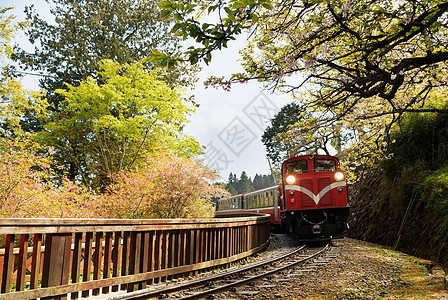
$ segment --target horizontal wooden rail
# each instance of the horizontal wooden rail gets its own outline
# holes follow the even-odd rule
[[[124,290],[131,291],[145,288],[151,284],[165,281],[175,277],[192,275],[199,270],[230,263],[255,253],[267,245],[269,237],[269,217],[263,216],[238,218],[147,220],[75,219],[0,219],[0,271],[2,275],[0,279],[0,299],[66,299],[69,294],[74,299]]]

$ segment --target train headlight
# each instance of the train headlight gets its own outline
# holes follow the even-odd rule
[[[337,181],[343,181],[345,177],[343,173],[341,172],[336,172],[334,175],[334,179]]]
[[[287,175],[286,181],[287,183],[292,185],[293,184],[294,184],[296,180],[295,176],[291,175],[289,175],[288,177]]]

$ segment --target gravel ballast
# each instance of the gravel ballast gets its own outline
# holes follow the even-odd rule
[[[442,268],[435,266],[429,261],[421,259],[362,241],[346,238],[334,241],[334,245],[340,249],[340,254],[325,265],[314,270],[303,276],[297,277],[288,281],[277,283],[276,287],[261,291],[256,298],[263,299],[448,299],[448,292],[445,282],[445,274]],[[271,255],[277,251],[284,251],[284,247],[293,246],[293,241],[290,237],[283,235],[273,235],[271,248],[259,256]]]

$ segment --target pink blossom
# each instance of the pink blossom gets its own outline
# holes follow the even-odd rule
[[[309,60],[305,60],[304,62],[304,66],[306,70],[307,68],[307,70],[311,68],[315,65],[316,61],[313,59]]]

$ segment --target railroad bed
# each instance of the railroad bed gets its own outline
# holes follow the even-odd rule
[[[413,299],[448,300],[448,291],[446,283],[448,279],[442,269],[433,262],[405,254],[401,252],[391,250],[386,247],[352,239],[346,238],[333,241],[334,246],[339,250],[338,255],[322,266],[311,270],[303,276],[292,276],[274,287],[262,289],[253,297],[246,297],[246,299],[291,300],[300,300],[373,299],[396,299],[409,300]],[[233,297],[229,292],[228,299],[243,299],[243,297]],[[246,286],[238,289],[246,290]]]
[[[296,269],[281,273],[265,279],[244,285],[209,298],[218,299],[309,299],[351,299],[355,298],[370,299],[448,299],[448,291],[446,287],[443,270],[434,266],[430,261],[417,258],[398,252],[392,251],[384,247],[356,240],[346,238],[334,241],[332,250],[337,253],[327,252],[332,260],[323,261],[321,265],[314,265],[304,272],[300,272]],[[271,244],[267,250],[250,259],[251,263],[285,254],[296,246],[294,240],[284,235],[272,235]],[[170,295],[180,297],[183,293]],[[196,277],[204,277],[204,273]]]
[[[281,285],[283,281],[289,280],[293,277],[302,276],[311,270],[321,266],[327,262],[335,256],[335,251],[331,251],[332,247],[328,244],[318,248],[310,248],[306,246],[298,247],[285,255],[274,258],[263,260],[243,266],[233,270],[229,270],[202,278],[185,282],[181,284],[176,284],[162,288],[136,292],[121,296],[114,299],[150,299],[154,298],[175,299],[200,299],[212,296],[216,299],[234,297],[238,298],[246,296],[255,296],[263,289],[271,288],[277,285]]]

